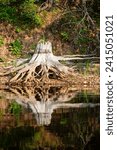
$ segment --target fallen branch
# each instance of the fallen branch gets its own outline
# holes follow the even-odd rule
[[[74,58],[70,57],[72,58],[59,57],[59,60],[86,60],[91,59],[91,60],[95,59],[99,59],[99,57],[88,57],[84,58],[78,57],[72,57]]]

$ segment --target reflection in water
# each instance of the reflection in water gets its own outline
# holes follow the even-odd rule
[[[11,149],[31,150],[42,149],[46,149],[50,150],[53,149],[62,150],[66,149],[75,150],[99,150],[99,104],[97,103],[96,96],[93,97],[88,96],[89,100],[88,101],[85,92],[86,102],[82,98],[82,103],[77,103],[79,102],[78,97],[78,92],[76,89],[64,87],[58,86],[60,87],[37,87],[33,88],[23,87],[17,87],[13,86],[15,87],[10,88],[3,92],[4,98],[5,99],[9,100],[9,104],[6,103],[5,105],[7,109],[4,111],[4,115],[6,112],[8,116],[0,117],[0,126],[3,130],[0,130],[0,147],[2,150]],[[14,121],[13,115],[8,114],[13,111],[17,121],[12,125]],[[20,118],[17,117],[18,112],[20,112]],[[34,120],[33,113],[36,119],[36,123]],[[97,98],[99,103],[99,95]],[[94,100],[92,104],[92,97]],[[22,115],[24,118],[22,122]],[[12,101],[15,100],[16,102]],[[3,127],[6,126],[6,128]],[[81,92],[80,95],[81,97]]]
[[[99,103],[68,103],[68,101],[69,101],[75,97],[77,93],[75,89],[75,92],[74,89],[70,89],[70,90],[66,87],[50,87],[52,86],[43,88],[42,87],[30,88],[30,89],[26,87],[14,87],[10,88],[10,91],[13,93],[11,97],[19,104],[25,107],[26,108],[30,108],[35,115],[36,120],[38,125],[47,125],[51,123],[51,117],[54,110],[60,108],[79,108],[92,107],[99,106]]]

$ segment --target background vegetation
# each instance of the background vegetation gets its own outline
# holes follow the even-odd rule
[[[99,56],[99,19],[100,5],[98,0],[87,0],[85,4],[83,0],[62,0],[64,1],[58,0],[19,0],[0,0],[0,11],[1,9],[0,16],[1,19],[0,24],[0,29],[1,33],[0,38],[0,49],[2,49],[2,52],[0,52],[0,58],[4,57],[9,56],[22,54],[23,55],[30,51],[35,49],[35,46],[39,40],[43,38],[49,40],[53,43],[53,49],[56,54],[72,54],[76,53],[83,54],[95,54]]]
[[[36,45],[40,39],[49,40],[53,45],[53,51],[55,55],[74,54],[80,54],[85,55],[90,54],[95,56],[99,56],[99,35],[100,27],[99,29],[100,21],[100,4],[98,0],[40,0],[0,0],[0,11],[1,9],[0,16],[1,19],[0,24],[0,62],[7,62],[12,60],[18,57],[28,57],[34,52]],[[87,73],[91,73],[95,71],[98,76],[99,74],[99,65],[99,61],[94,61],[72,61],[73,63],[77,63],[78,71],[87,75]]]

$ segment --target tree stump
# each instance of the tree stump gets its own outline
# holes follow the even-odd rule
[[[74,70],[73,69],[66,66],[59,62],[59,60],[62,60],[62,57],[58,56],[54,56],[52,52],[52,44],[49,42],[45,42],[43,41],[38,43],[34,54],[33,55],[31,59],[20,59],[20,63],[19,60],[16,64],[16,67],[13,67],[11,68],[7,71],[2,74],[6,75],[15,73],[15,75],[10,81],[11,83],[16,82],[14,83],[20,82],[37,81],[41,81],[51,79],[55,79],[64,78],[66,75],[73,74]]]
[[[34,81],[36,83],[46,81],[46,83],[51,81],[48,79],[62,79],[64,80],[66,76],[68,80],[72,76],[77,75],[77,74],[73,68],[76,66],[69,67],[65,65],[64,65],[59,61],[64,60],[64,61],[73,60],[85,60],[92,59],[90,60],[96,59],[100,59],[97,57],[91,57],[94,55],[71,55],[57,56],[53,55],[51,42],[47,41],[48,42],[40,41],[37,45],[36,49],[33,55],[30,59],[21,59],[16,62],[16,66],[14,68],[14,66],[6,68],[6,70],[2,73],[0,73],[0,76],[8,75],[11,74],[12,76],[12,77],[9,82],[12,84],[13,83],[17,84],[20,83],[25,83]]]

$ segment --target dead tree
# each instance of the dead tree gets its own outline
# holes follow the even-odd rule
[[[16,62],[16,66],[14,68],[14,66],[8,69],[7,72],[5,69],[5,72],[0,74],[1,75],[7,75],[11,74],[14,75],[13,78],[11,78],[10,82],[13,83],[23,82],[40,81],[38,82],[50,79],[60,79],[65,77],[65,76],[69,77],[67,76],[75,75],[75,73],[73,67],[69,67],[65,65],[64,65],[59,61],[64,60],[69,60],[86,59],[84,58],[78,57],[80,55],[73,55],[57,56],[53,55],[52,50],[52,45],[50,42],[46,42],[42,41],[38,43],[34,54],[33,54],[32,58],[28,59],[20,59],[20,60]],[[91,57],[92,60],[95,57]],[[87,59],[91,59],[87,57],[86,58]]]

